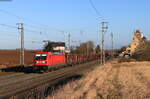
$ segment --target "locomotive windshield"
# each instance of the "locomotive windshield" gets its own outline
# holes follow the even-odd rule
[[[35,60],[46,60],[47,56],[46,54],[36,54]]]

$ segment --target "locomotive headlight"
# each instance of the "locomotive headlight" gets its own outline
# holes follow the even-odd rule
[[[39,63],[37,60],[35,63]]]
[[[42,63],[48,63],[46,61],[42,61]]]

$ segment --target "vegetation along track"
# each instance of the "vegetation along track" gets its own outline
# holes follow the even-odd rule
[[[69,77],[75,74],[80,72],[85,69],[95,65],[100,62],[98,61],[93,61],[91,62],[87,62],[89,63],[82,64],[75,66],[69,67],[54,71],[47,73],[39,74],[35,73],[27,74],[21,74],[21,73],[15,76],[16,75],[12,76],[11,75],[4,78],[3,77],[1,81],[0,79],[0,98],[12,98],[10,99],[17,98],[26,98],[33,97],[37,99],[41,99],[41,97],[44,97],[44,93],[42,92],[45,92],[46,88],[47,87],[51,84],[53,84],[67,77]],[[38,93],[37,90],[40,90],[39,94],[36,93]],[[43,88],[42,89],[42,90],[39,89]],[[34,92],[34,96],[33,94]]]
[[[71,82],[66,85],[65,85],[57,91],[56,91],[51,95],[49,95],[47,99],[150,99],[150,74],[149,76],[150,70],[150,62],[145,62],[147,61],[141,62],[137,62],[139,61],[133,62],[126,62],[118,63],[116,60],[108,62],[105,66],[100,66],[95,69],[87,74],[85,77],[79,80]]]

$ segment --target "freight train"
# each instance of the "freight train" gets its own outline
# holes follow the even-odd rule
[[[34,67],[33,65],[35,71],[47,71],[51,69],[51,70],[57,68],[67,66],[78,64],[84,63],[88,61],[96,60],[96,59],[100,58],[100,54],[81,54],[77,55],[76,53],[76,55],[74,54],[70,55],[72,54],[66,54],[58,52],[36,52],[35,54],[34,65]]]
[[[44,52],[37,52],[36,51],[34,60],[33,69],[36,71],[46,71],[51,70],[62,67],[69,66],[70,66],[83,63],[94,60],[99,59],[101,55],[99,54],[73,54],[67,53],[65,52],[70,52],[66,50],[65,43],[63,42],[48,42],[47,45],[43,51]]]

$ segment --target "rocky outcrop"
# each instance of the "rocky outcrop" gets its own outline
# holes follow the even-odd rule
[[[146,38],[140,30],[136,30],[134,33],[134,36],[132,41],[130,45],[128,46],[127,47],[125,51],[123,52],[122,52],[121,56],[123,56],[127,55],[131,56],[137,53],[141,50],[145,48],[147,46],[145,46],[147,43],[148,42]]]
[[[130,52],[132,56],[134,53],[138,53],[137,52],[145,47],[147,40],[146,38],[140,30],[136,30],[136,32],[134,34],[133,40],[130,45]],[[128,50],[128,49],[127,48],[127,50]]]

